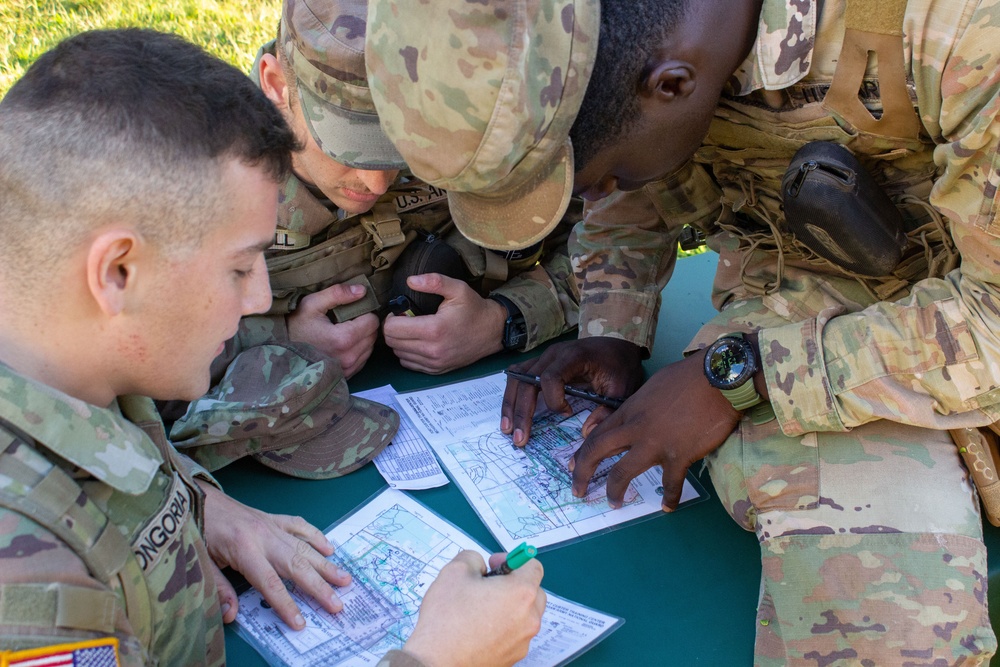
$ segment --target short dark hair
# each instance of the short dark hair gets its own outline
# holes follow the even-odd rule
[[[278,111],[244,73],[178,36],[146,29],[129,29],[89,31],[67,39],[39,58],[1,100],[5,110],[42,113],[58,109],[95,122],[95,129],[106,125],[141,142],[151,151],[162,150],[196,158],[235,157],[250,165],[263,164],[278,181],[290,171],[290,150],[295,147],[295,139]]]
[[[570,132],[574,153],[575,168],[578,172],[604,147],[620,137],[631,128],[640,116],[638,86],[649,65],[650,59],[666,37],[673,31],[686,9],[688,0],[601,0],[598,47],[593,70],[583,102]]]
[[[245,74],[180,37],[150,30],[134,29],[87,31],[68,39],[40,57],[0,102],[0,222],[7,240],[0,250],[0,270],[7,272],[36,270],[67,255],[95,227],[113,221],[131,220],[145,237],[166,252],[194,247],[213,226],[226,202],[219,188],[225,164],[236,161],[262,169],[278,183],[290,172],[291,152],[299,146],[280,112]]]

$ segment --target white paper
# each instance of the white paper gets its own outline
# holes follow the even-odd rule
[[[328,538],[339,547],[331,560],[352,572],[353,584],[337,590],[345,608],[338,614],[330,615],[290,583],[288,588],[306,619],[307,629],[295,632],[278,619],[256,590],[247,591],[239,597],[238,630],[271,664],[301,667],[375,665],[386,651],[402,647],[417,623],[421,599],[441,568],[462,549],[473,549],[488,559],[488,553],[472,539],[403,492],[387,489],[326,533]],[[519,665],[534,667],[561,665],[613,631],[623,620],[549,594],[540,633],[531,643],[528,655]]]
[[[550,412],[536,415],[529,443],[523,448],[513,446],[511,437],[499,431],[495,414],[492,428],[437,429],[429,435],[422,429],[427,420],[415,421],[446,468],[485,524],[506,551],[525,541],[538,548],[555,545],[660,512],[662,496],[662,468],[656,466],[635,478],[625,493],[622,507],[614,510],[607,504],[606,481],[608,472],[619,456],[603,460],[591,480],[586,498],[575,498],[571,491],[572,477],[566,464],[582,443],[580,429],[589,412],[583,407],[591,404],[581,399],[568,399],[577,414],[568,418]],[[396,398],[405,411],[418,411],[424,415],[432,414],[432,405],[461,404],[463,391],[472,396],[477,405],[495,404],[498,410],[503,391],[502,374],[400,396]],[[685,479],[680,504],[701,498],[699,492]],[[443,433],[473,434],[447,439]],[[433,392],[440,392],[448,398],[442,399]]]
[[[448,479],[438,463],[432,451],[423,437],[403,410],[397,410],[400,417],[399,430],[390,443],[374,460],[375,466],[391,488],[415,490],[438,487],[449,483]],[[397,406],[396,399],[397,393],[391,385],[384,386],[356,393],[357,396],[393,407]]]
[[[397,402],[409,416],[419,431],[432,447],[453,442],[465,438],[486,434],[498,430],[502,398],[506,382],[505,374],[499,373],[494,375],[418,391],[405,393],[397,395]]]

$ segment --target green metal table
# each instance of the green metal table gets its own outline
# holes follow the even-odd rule
[[[698,478],[713,497],[690,507],[546,552],[539,557],[545,569],[543,587],[558,595],[625,619],[624,626],[575,661],[573,665],[751,665],[760,572],[759,552],[755,536],[737,527],[716,499],[706,472]],[[321,481],[295,480],[246,459],[218,472],[216,476],[233,498],[270,512],[300,515],[320,528],[326,528],[385,485],[373,464],[340,479]],[[666,289],[654,349],[645,364],[647,374],[681,357],[681,352],[698,328],[715,314],[709,299],[717,256],[713,252],[679,260],[675,274]],[[444,376],[430,376],[402,369],[389,350],[377,350],[364,370],[349,382],[354,392],[391,383],[400,393],[500,371],[518,359],[517,355],[500,354]],[[499,546],[453,483],[444,487],[410,493],[487,547],[498,550]],[[228,626],[226,633],[228,663],[240,667],[262,666],[267,663]],[[991,581],[998,572],[996,553],[1000,553],[1000,531],[987,526],[987,542],[991,544]]]

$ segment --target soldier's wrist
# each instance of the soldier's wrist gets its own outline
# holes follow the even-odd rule
[[[501,294],[493,293],[488,299],[499,304],[504,313],[501,330],[501,345],[504,350],[520,352],[524,350],[528,342],[527,327],[525,318],[519,307],[509,298]]]

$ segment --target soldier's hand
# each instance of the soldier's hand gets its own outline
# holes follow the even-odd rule
[[[420,292],[437,294],[445,298],[435,314],[412,317],[392,315],[386,318],[383,328],[385,339],[404,367],[425,373],[439,374],[465,366],[501,350],[506,311],[499,303],[482,297],[465,282],[435,273],[409,276],[407,280],[409,287]]]
[[[220,568],[212,560],[211,567],[213,571],[217,595],[219,601],[223,622],[226,624],[235,621],[238,608],[238,597],[234,588]]]
[[[570,409],[563,390],[566,383],[588,388],[598,393],[613,397],[629,396],[642,383],[641,349],[634,344],[618,339],[602,337],[592,337],[550,345],[539,358],[512,365],[511,370],[540,376],[542,384],[541,391],[547,406],[556,411],[566,412]],[[533,385],[508,379],[501,408],[501,431],[511,434],[515,445],[524,447],[530,436],[532,420],[536,407],[539,389]],[[599,407],[593,410],[583,427],[585,435],[611,413],[610,409]]]
[[[295,630],[303,629],[306,623],[282,581],[288,579],[319,602],[322,607],[331,613],[339,612],[344,607],[331,586],[344,586],[350,583],[351,576],[326,559],[334,550],[321,532],[300,517],[268,514],[239,503],[215,487],[198,481],[205,494],[205,539],[211,557],[218,567],[231,567],[242,574],[264,597],[281,619]],[[231,620],[235,618],[237,602],[234,594],[229,595],[223,585],[219,588],[220,602],[232,604],[225,615]]]
[[[375,313],[367,313],[349,321],[335,324],[327,317],[327,312],[335,307],[356,301],[364,296],[366,288],[362,285],[338,284],[301,298],[297,310],[287,316],[289,337],[293,341],[309,343],[325,354],[340,361],[346,377],[351,377],[361,369],[372,353],[377,337],[379,321]]]
[[[469,665],[491,666],[512,665],[527,654],[529,642],[539,631],[546,600],[545,593],[539,588],[543,573],[541,564],[535,558],[506,576],[483,577],[486,570],[482,557],[472,551],[462,551],[442,569],[423,599],[417,624],[404,649],[428,665],[452,666]],[[490,564],[498,565],[501,559],[493,556]]]
[[[675,510],[681,496],[686,472],[689,467],[722,444],[738,424],[740,415],[718,390],[710,386],[703,373],[704,351],[661,369],[619,408],[593,429],[571,461],[574,497],[585,497],[588,485],[599,463],[608,457],[625,452],[609,473],[607,484],[608,503],[613,507],[620,507],[629,481],[656,464],[663,466],[663,510]]]

